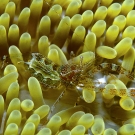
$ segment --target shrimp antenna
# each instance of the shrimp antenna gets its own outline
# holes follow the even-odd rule
[[[50,117],[50,116],[54,110],[56,105],[61,99],[64,95],[66,91],[66,89],[63,91],[62,91],[58,98],[56,100],[51,107],[50,112],[47,118],[48,120]]]

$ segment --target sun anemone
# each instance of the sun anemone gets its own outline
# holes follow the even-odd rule
[[[134,86],[135,70],[134,66],[135,56],[134,44],[135,32],[135,11],[134,9],[135,1],[133,0],[68,0],[64,1],[60,0],[0,0],[0,135],[75,135],[111,135],[135,135],[135,90]]]

